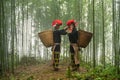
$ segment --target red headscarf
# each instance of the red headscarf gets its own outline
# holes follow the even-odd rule
[[[69,26],[73,23],[74,24],[76,24],[76,21],[72,19],[73,20],[69,20],[66,22],[67,26]]]
[[[68,20],[66,23],[67,27],[68,25],[69,27],[67,31],[69,33],[71,33],[73,29],[73,28],[69,26],[72,24],[74,24],[76,27],[77,23],[75,20],[71,19],[72,20]]]
[[[57,25],[62,25],[62,21],[58,19],[57,19],[52,22],[52,26],[55,27]]]

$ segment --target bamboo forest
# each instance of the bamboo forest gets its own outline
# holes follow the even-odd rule
[[[0,80],[120,80],[120,0],[0,0]],[[80,30],[87,33],[91,33],[91,39],[89,40],[89,44],[85,47],[79,47],[79,51],[77,56],[79,63],[79,67],[74,69],[71,65],[71,54],[76,54],[74,47],[69,40],[70,38],[69,34],[73,33],[67,33],[66,29],[70,27],[65,28],[68,24],[69,20],[73,20],[76,21],[75,27],[77,31]],[[62,21],[60,25],[60,29],[55,31],[65,30],[66,35],[60,35],[61,39],[61,43],[59,44],[60,48],[60,53],[52,51],[54,47],[50,46],[46,47],[41,38],[38,34],[51,29],[51,33],[54,29],[52,22],[57,19]],[[60,56],[58,62],[59,66],[57,65],[58,68],[53,64],[54,60],[51,56],[59,54]],[[70,53],[70,45],[75,53]],[[42,36],[47,38],[51,36],[48,32],[47,36]],[[46,43],[47,42],[53,39],[47,39]],[[55,60],[57,58],[54,56]],[[76,65],[78,64],[74,63],[76,67]],[[56,48],[59,45],[57,44]],[[86,40],[88,40],[88,36],[87,38]],[[86,42],[85,40],[82,42]],[[82,38],[79,39],[82,40]],[[54,33],[53,36],[54,38]]]

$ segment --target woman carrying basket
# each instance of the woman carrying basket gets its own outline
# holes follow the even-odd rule
[[[59,70],[58,66],[59,64],[60,50],[61,36],[61,35],[65,35],[66,33],[66,31],[67,27],[65,30],[65,28],[61,30],[59,30],[60,26],[62,25],[62,21],[57,19],[56,21],[55,19],[52,23],[53,28],[54,26],[53,36],[54,46],[53,44],[52,51],[52,55],[53,67],[54,71],[58,71]]]
[[[76,24],[75,20],[68,20],[66,24],[68,27],[68,29],[67,30],[70,43],[70,49],[71,57],[71,61],[72,71],[75,71],[79,70],[79,57],[78,52],[79,50],[77,42],[78,40],[78,32],[76,28]]]

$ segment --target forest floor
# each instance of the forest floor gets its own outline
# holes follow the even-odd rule
[[[32,62],[32,66],[31,64],[19,65],[19,66],[15,68],[14,73],[15,74],[10,74],[10,72],[5,73],[5,76],[2,76],[2,79],[0,76],[0,80],[120,80],[120,78],[119,74],[116,74],[115,69],[114,67],[110,66],[106,67],[108,68],[103,69],[102,65],[100,68],[99,66],[92,70],[88,67],[85,68],[85,66],[82,66],[82,62],[80,68],[79,67],[79,71],[76,72],[75,70],[74,72],[69,69],[68,71],[68,69],[69,63],[65,62],[60,62],[59,67],[60,70],[58,71],[53,71],[53,68],[50,62],[49,61],[45,61],[43,62],[38,64],[37,62],[37,64]]]
[[[32,65],[27,66],[29,65],[26,66],[22,65],[18,66],[15,70],[15,73],[11,75],[12,74],[6,73],[6,77],[0,78],[0,80],[77,80],[75,79],[71,79],[68,77],[67,76],[69,75],[68,70],[68,64],[64,62],[65,63],[60,63],[59,65],[59,69],[61,70],[57,71],[54,71],[52,65],[48,62],[45,63]],[[80,67],[80,71],[79,69],[78,73],[82,73],[87,72],[85,71],[87,70],[82,67]],[[71,74],[73,73],[72,71]]]
[[[17,68],[16,68],[14,76],[15,76],[15,80],[72,80],[68,78],[67,78],[66,74],[68,66],[66,63],[66,65],[62,64],[59,65],[60,70],[58,71],[53,71],[52,65],[48,64],[38,64],[40,65],[25,66],[20,66]],[[83,73],[86,72],[86,69],[85,69],[81,67],[80,68],[79,73]]]

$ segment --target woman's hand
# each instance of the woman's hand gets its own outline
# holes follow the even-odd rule
[[[68,33],[71,33],[72,31],[73,30],[69,28],[65,31]]]

